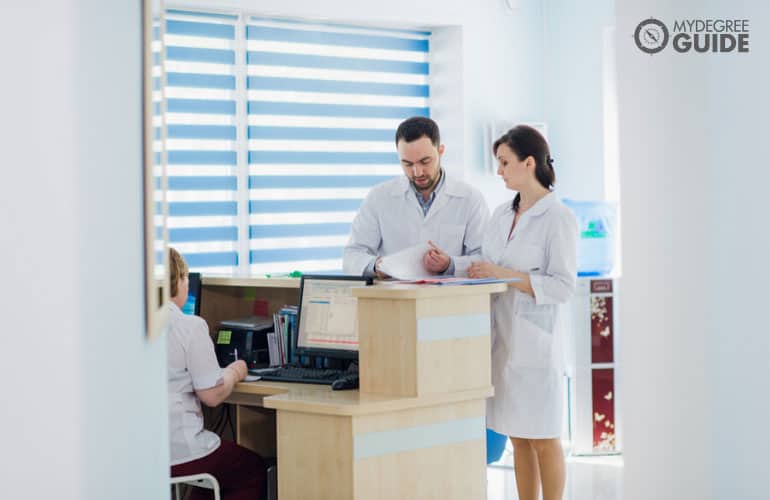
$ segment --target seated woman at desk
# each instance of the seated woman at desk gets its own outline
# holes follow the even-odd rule
[[[219,367],[208,327],[202,318],[183,314],[181,310],[188,297],[188,267],[181,255],[175,249],[170,249],[170,284],[171,302],[169,306],[168,358],[169,430],[170,435],[171,477],[205,473],[212,474],[219,482],[223,500],[262,499],[265,488],[266,474],[265,465],[259,455],[230,441],[222,441],[218,435],[203,429],[203,416],[201,410],[201,401],[209,407],[214,407],[222,403],[231,393],[235,384],[244,379],[247,373],[247,366],[243,360],[237,360],[223,369]],[[191,499],[212,498],[210,491],[195,487]]]

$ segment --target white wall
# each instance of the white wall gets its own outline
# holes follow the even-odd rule
[[[123,499],[168,497],[168,447],[164,341],[149,343],[144,339],[141,228],[140,15],[138,2],[103,2],[92,0],[63,0],[55,2],[22,2],[2,8],[0,44],[3,48],[2,121],[3,179],[0,185],[0,219],[5,241],[0,246],[0,262],[5,263],[0,316],[4,327],[0,361],[3,383],[0,423],[4,438],[0,452],[0,481],[4,498]]]
[[[0,90],[2,158],[2,181],[0,185],[0,224],[3,234],[0,256],[4,268],[0,307],[3,326],[3,346],[0,350],[0,371],[3,383],[0,423],[4,438],[0,453],[0,482],[4,491],[13,493],[10,497],[42,498],[46,496],[73,499],[80,498],[83,455],[81,445],[84,439],[81,425],[83,390],[81,383],[79,347],[81,319],[80,306],[81,299],[75,291],[80,287],[78,233],[78,175],[75,163],[76,152],[69,123],[74,116],[74,82],[68,77],[72,62],[72,15],[69,4],[51,5],[45,14],[26,2],[4,7],[0,20],[0,43],[3,48],[3,76]],[[56,45],[33,40],[26,50],[13,50],[42,25]],[[38,480],[42,469],[48,475],[45,481]],[[55,74],[65,75],[53,84]],[[39,61],[47,61],[45,71]],[[48,140],[54,147],[43,147]],[[6,78],[7,74],[19,75],[15,78]],[[51,241],[62,242],[53,247]]]
[[[464,110],[466,157],[466,179],[483,190],[492,210],[498,205],[512,199],[513,193],[505,188],[503,181],[497,175],[483,174],[484,154],[490,154],[490,145],[483,142],[483,126],[490,121],[508,120],[514,123],[543,121],[545,99],[542,81],[543,69],[543,14],[541,2],[532,0],[518,0],[515,12],[508,11],[503,0],[488,0],[482,3],[465,3],[464,48],[466,101]]]
[[[767,423],[770,419],[770,402],[765,395],[770,341],[766,310],[770,238],[767,233],[770,204],[766,193],[770,178],[766,163],[770,148],[767,140],[770,78],[767,63],[770,9],[765,2],[679,2],[619,0],[616,38],[618,53],[621,187],[623,207],[624,299],[620,313],[625,335],[621,350],[625,456],[625,499],[767,499]],[[652,16],[668,22],[683,18],[748,18],[751,22],[751,54],[679,54],[669,50],[652,56],[639,52],[631,36],[638,22]]]
[[[752,23],[751,56],[747,58],[723,58],[716,67],[709,68],[709,97],[714,106],[708,120],[712,126],[708,149],[715,181],[709,197],[713,205],[714,220],[708,229],[714,249],[714,282],[710,283],[715,319],[708,348],[712,360],[714,468],[712,472],[715,498],[767,498],[770,490],[767,451],[770,447],[770,400],[765,396],[770,355],[770,329],[767,303],[770,280],[770,209],[768,160],[770,153],[768,118],[770,114],[770,68],[767,61],[770,48],[770,3],[755,0],[746,5],[721,2],[708,10],[715,13],[727,10],[739,18],[750,18]]]
[[[544,61],[543,83],[545,96],[544,115],[548,128],[549,143],[554,157],[557,176],[557,188],[561,196],[584,200],[605,200],[604,122],[604,67],[606,63],[602,38],[607,28],[614,25],[614,0],[603,0],[587,2],[572,0],[544,0]]]

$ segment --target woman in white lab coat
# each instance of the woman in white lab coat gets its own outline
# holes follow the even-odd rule
[[[553,163],[547,143],[541,134],[531,127],[521,125],[512,129],[494,143],[494,153],[499,163],[498,172],[507,188],[518,192],[515,198],[497,208],[487,229],[482,248],[483,260],[474,262],[467,270],[470,277],[521,278],[519,282],[512,283],[506,293],[495,296],[492,302],[492,379],[496,395],[488,400],[487,417],[488,427],[511,438],[514,450],[515,471],[519,500],[536,500],[542,483],[543,500],[561,500],[565,481],[565,463],[559,437],[562,429],[564,390],[563,348],[569,328],[566,305],[576,286],[576,249],[578,229],[575,217],[551,190],[555,181]]]
[[[266,490],[266,466],[258,454],[231,441],[223,440],[216,434],[203,428],[204,424],[201,403],[211,407],[218,406],[230,395],[235,385],[247,375],[247,364],[242,360],[237,360],[220,369],[206,320],[181,313],[189,294],[189,274],[187,265],[182,256],[172,247],[170,251],[170,288],[169,321],[167,334],[169,425],[171,477],[209,473],[218,479],[223,500],[241,500],[262,498]],[[194,499],[211,498],[210,492],[196,487],[189,498]]]

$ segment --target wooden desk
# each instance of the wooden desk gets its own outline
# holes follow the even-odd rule
[[[277,455],[279,500],[321,500],[482,499],[486,498],[485,400],[492,395],[489,362],[489,295],[508,289],[502,284],[466,287],[380,286],[354,289],[358,297],[361,391],[333,391],[328,386],[267,382],[238,383],[228,402],[236,404],[237,441],[267,456]],[[245,297],[238,292],[203,279],[212,297]],[[255,286],[254,280],[233,286]],[[212,299],[204,294],[203,308]]]
[[[485,442],[485,399],[493,394],[492,387],[460,392],[432,395],[428,397],[398,397],[364,394],[357,391],[332,391],[328,386],[265,382],[245,382],[237,385],[229,401],[237,404],[238,441],[249,448],[264,449],[265,441],[273,436],[269,428],[272,424],[257,407],[276,409],[279,492],[280,499],[430,499],[484,499],[486,492]]]

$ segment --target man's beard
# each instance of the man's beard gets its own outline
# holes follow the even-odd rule
[[[414,180],[410,181],[413,186],[418,192],[422,192],[427,191],[431,189],[436,186],[441,177],[443,169],[439,168],[438,173],[434,178],[430,179],[430,182],[426,185],[422,186],[418,185]]]

